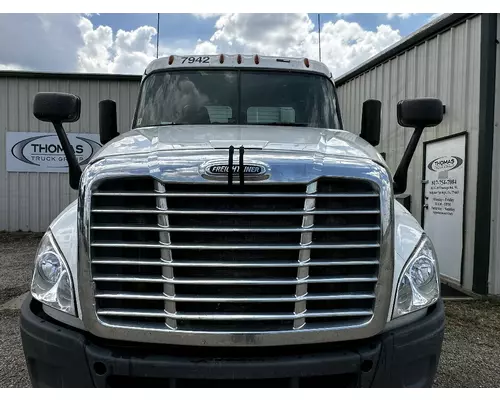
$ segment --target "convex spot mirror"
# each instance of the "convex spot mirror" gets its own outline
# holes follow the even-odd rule
[[[442,122],[443,118],[444,108],[441,100],[434,98],[416,98],[418,99],[404,100],[400,101],[397,105],[397,116],[398,124],[404,127],[421,128],[438,126]]]
[[[78,121],[80,117],[81,101],[79,97],[73,94],[53,92],[40,92],[35,95],[33,105],[33,113],[36,118],[42,121],[47,122],[63,123],[67,122],[69,123]]]

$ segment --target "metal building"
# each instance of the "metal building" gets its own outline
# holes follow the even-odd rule
[[[52,220],[71,202],[76,198],[77,193],[69,187],[66,173],[53,168],[48,172],[39,172],[50,170],[42,165],[29,165],[20,161],[21,168],[11,165],[10,160],[14,159],[12,151],[16,143],[27,137],[42,137],[47,134],[55,134],[52,125],[38,120],[32,115],[32,104],[35,94],[42,91],[73,93],[81,97],[82,103],[81,118],[77,123],[65,124],[65,128],[70,134],[70,139],[77,134],[98,134],[98,104],[100,100],[111,99],[117,101],[118,128],[121,133],[129,130],[138,93],[140,76],[88,74],[59,74],[10,71],[0,71],[0,231],[29,231],[44,232]],[[55,146],[56,142],[39,143],[31,142],[36,151],[50,149],[59,157],[63,156],[63,152]],[[92,135],[81,135],[88,138]],[[31,172],[25,171],[32,168]]]
[[[498,82],[500,61],[497,64],[498,32],[498,14],[451,14],[439,18],[336,80],[345,130],[360,132],[362,102],[368,99],[379,99],[382,103],[382,118],[381,141],[378,148],[385,156],[390,168],[395,171],[414,130],[400,127],[397,122],[397,104],[400,100],[421,97],[436,97],[442,100],[445,108],[444,120],[438,127],[425,129],[411,164],[407,192],[411,197],[411,212],[421,222],[436,246],[443,280],[460,289],[481,294],[500,294],[500,145],[498,141],[500,112]],[[429,164],[434,161],[438,162],[441,173],[440,178],[447,174],[443,165],[461,165],[463,184],[463,196],[457,188],[455,197],[446,195],[446,190],[432,191],[433,187],[444,189],[454,180],[430,180],[438,164]],[[452,151],[464,152],[462,156],[453,158]],[[434,154],[434,160],[429,159],[429,154]]]

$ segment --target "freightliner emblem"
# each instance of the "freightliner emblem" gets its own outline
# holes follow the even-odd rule
[[[229,172],[229,165],[226,163],[217,164],[219,163],[210,165],[205,168],[205,172],[210,175],[223,175],[227,176]],[[266,170],[265,166],[254,164],[245,164],[243,167],[243,173],[247,176],[252,176],[265,174]],[[240,165],[233,165],[232,168],[233,174],[238,175],[240,172]]]
[[[232,185],[234,179],[241,187],[245,181],[257,181],[269,179],[270,171],[269,167],[262,163],[256,162],[241,163],[237,162],[233,163],[227,160],[215,160],[202,164],[200,167],[200,174],[206,179],[210,180],[227,181],[229,185]]]

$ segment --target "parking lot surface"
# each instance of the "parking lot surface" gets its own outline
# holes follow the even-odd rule
[[[445,302],[446,314],[445,338],[435,387],[500,387],[500,303],[478,301],[461,301]],[[19,312],[12,300],[29,290],[34,255],[41,235],[37,234],[14,234],[0,233],[0,387],[29,387],[30,385],[19,335]],[[8,301],[12,301],[7,307],[3,307]]]

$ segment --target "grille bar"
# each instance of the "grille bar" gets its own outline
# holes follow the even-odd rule
[[[287,262],[283,263],[265,262],[255,263],[241,262],[237,263],[227,262],[195,262],[197,261],[179,262],[173,261],[169,263],[162,261],[136,260],[130,259],[120,259],[96,259],[92,260],[92,264],[115,265],[126,265],[157,266],[163,266],[167,264],[173,267],[186,268],[196,267],[209,268],[225,267],[230,268],[264,268],[268,267],[289,268],[298,267],[300,263],[298,262]],[[320,267],[337,266],[356,266],[379,265],[379,260],[346,260],[344,261],[311,261],[307,264],[311,267],[316,266]]]
[[[302,280],[294,279],[241,279],[237,280],[233,279],[220,280],[212,279],[189,279],[175,278],[169,279],[161,277],[152,276],[100,275],[94,275],[93,281],[98,282],[116,282],[147,283],[162,283],[169,282],[178,285],[296,285],[301,282],[306,283],[362,283],[377,282],[377,276],[346,277],[330,277],[314,278],[308,277]]]
[[[287,228],[252,227],[250,228],[228,227],[180,227],[158,226],[141,226],[119,225],[96,225],[92,226],[92,230],[112,230],[151,231],[188,232],[267,232],[271,233],[290,232],[352,232],[375,231],[380,231],[380,226],[369,226],[327,227],[317,227],[319,226],[309,227]]]
[[[136,214],[155,214],[188,215],[250,215],[254,216],[263,215],[267,215],[271,216],[280,215],[286,216],[291,215],[295,215],[299,216],[306,215],[314,215],[318,214],[323,215],[360,215],[379,214],[381,210],[377,209],[362,210],[364,209],[352,210],[348,209],[342,210],[327,210],[305,211],[301,210],[279,211],[249,211],[205,210],[175,210],[169,209],[165,210],[155,209],[141,209],[119,208],[93,208],[92,213],[113,213]]]
[[[95,294],[95,298],[122,299],[153,300],[167,300],[170,302],[200,302],[233,303],[261,303],[284,302],[338,300],[371,299],[375,297],[374,293],[363,293],[359,292],[351,293],[343,293],[323,295],[312,295],[308,294],[301,296],[277,296],[255,297],[243,297],[199,296],[190,296],[176,295],[172,296],[165,294],[145,294],[121,292],[117,293],[101,291]]]
[[[285,197],[290,198],[339,198],[366,197],[371,198],[379,196],[375,193],[309,193],[304,194],[300,193],[237,193],[239,192],[231,193],[195,193],[185,192],[181,193],[169,192],[167,197],[235,197],[239,198],[243,197],[250,198],[281,198]],[[163,197],[162,193],[138,192],[105,192],[97,191],[92,194],[95,196],[134,196],[157,197]]]
[[[172,314],[161,310],[155,311],[127,309],[118,310],[102,309],[96,313],[103,316],[143,317],[164,318],[167,316],[172,319],[181,320],[238,320],[242,321],[249,320],[296,320],[304,317],[311,318],[340,317],[368,317],[373,315],[372,311],[368,309],[362,310],[350,310],[323,312],[306,312],[302,315],[296,315],[292,313],[281,313],[271,314],[273,313],[247,315],[237,314],[194,314],[180,313]]]
[[[177,249],[211,250],[293,250],[316,249],[350,249],[373,248],[377,248],[381,245],[377,243],[365,243],[353,244],[347,243],[333,244],[311,244],[309,243],[293,245],[217,245],[187,244],[170,244],[165,242],[156,244],[152,243],[143,243],[139,242],[135,243],[113,242],[94,242],[90,245],[94,247],[121,248],[147,248],[170,249],[170,250]],[[304,233],[301,235],[312,235],[309,233]]]

